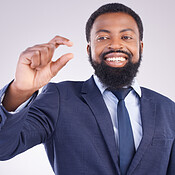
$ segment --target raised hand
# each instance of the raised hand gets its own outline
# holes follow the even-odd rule
[[[62,56],[54,62],[52,60],[53,55],[55,50],[58,46],[63,45],[72,46],[72,42],[65,38],[58,36],[56,36],[56,37],[46,44],[36,45],[25,50],[20,56],[17,66],[15,78],[14,83],[17,89],[25,91],[33,91],[33,92],[39,89],[48,83],[52,77],[54,77],[57,73],[73,56],[74,55],[70,53]]]
[[[45,44],[36,45],[32,47],[27,48],[24,52],[22,52],[19,58],[16,70],[15,78],[11,85],[9,87],[4,98],[3,103],[6,109],[11,111],[16,109],[19,105],[29,98],[36,90],[38,90],[49,82],[51,78],[53,78],[62,67],[65,66],[68,61],[73,58],[73,54],[71,53],[70,53],[63,55],[55,61],[53,63],[52,59],[55,49],[61,45],[65,45],[69,47],[70,47],[74,44],[71,41],[65,38],[60,36],[56,36],[49,42]]]

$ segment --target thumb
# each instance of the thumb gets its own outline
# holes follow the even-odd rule
[[[54,62],[51,63],[50,68],[52,76],[54,77],[58,72],[60,70],[65,66],[67,62],[71,60],[73,58],[73,54],[72,53],[69,53],[65,54],[58,59]]]

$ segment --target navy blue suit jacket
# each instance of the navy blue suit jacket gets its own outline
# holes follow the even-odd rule
[[[0,126],[0,160],[4,160],[9,159],[22,152],[38,144],[44,143],[51,164],[56,175],[120,175],[119,165],[118,167],[117,149],[115,141],[113,128],[110,115],[105,104],[102,96],[95,84],[93,78],[83,82],[64,82],[56,84],[52,83],[48,84],[41,94],[27,107],[21,111],[15,114],[9,114],[1,105],[0,112],[2,120]],[[175,175],[175,104],[167,98],[157,93],[141,87],[142,93],[142,97],[140,101],[141,107],[141,113],[143,128],[143,137],[133,160],[128,170],[128,175]],[[5,89],[0,92],[3,93]]]

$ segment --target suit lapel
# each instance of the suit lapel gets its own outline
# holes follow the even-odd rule
[[[147,96],[144,89],[142,87],[142,96],[140,105],[141,111],[142,126],[143,130],[143,137],[136,153],[128,171],[128,174],[132,174],[132,173],[137,166],[141,160],[145,152],[152,140],[154,133],[155,123],[156,109],[156,105],[154,101],[150,98],[145,97]]]
[[[89,106],[93,113],[95,117],[100,129],[106,143],[111,156],[114,163],[116,167],[118,174],[119,174],[120,169],[119,171],[117,156],[117,149],[114,134],[111,118],[104,101],[102,96],[94,81],[92,77],[90,77],[92,78],[85,82],[82,88],[82,96],[85,100]]]
[[[93,78],[92,78],[87,81],[84,84],[82,88],[82,96],[85,100],[87,104],[88,104],[94,115],[107,145],[109,151],[117,170],[118,174],[120,174],[119,165],[118,167],[117,150],[113,128],[110,115],[108,111],[102,96],[99,90],[95,84]],[[133,173],[133,172],[143,157],[144,154],[151,142],[154,134],[155,123],[156,109],[156,104],[153,99],[151,99],[145,89],[142,88],[142,97],[140,103],[143,132],[143,137],[136,153],[130,166],[128,171],[128,175]]]

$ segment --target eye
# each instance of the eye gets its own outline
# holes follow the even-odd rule
[[[99,36],[98,38],[97,36],[97,41],[101,41],[109,39],[109,36]]]
[[[130,36],[125,35],[125,36],[120,37],[124,40],[129,40],[134,39]]]

